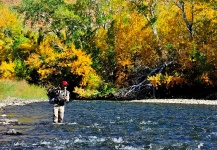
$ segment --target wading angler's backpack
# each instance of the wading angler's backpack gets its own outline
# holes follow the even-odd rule
[[[59,87],[55,88],[52,88],[48,89],[47,95],[49,98],[49,103],[52,104],[59,104],[64,103],[64,98],[62,94],[61,95],[61,91]]]

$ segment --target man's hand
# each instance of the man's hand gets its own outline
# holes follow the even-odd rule
[[[67,96],[64,96],[64,100],[67,101]]]

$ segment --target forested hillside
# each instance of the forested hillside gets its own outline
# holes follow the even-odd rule
[[[69,82],[69,88],[75,98],[100,98],[137,99],[154,97],[161,98],[181,97],[192,98],[201,98],[216,99],[215,92],[217,84],[217,2],[213,0],[105,0],[32,0],[14,1],[17,5],[10,4],[5,0],[1,0],[0,11],[0,79],[24,79],[31,83],[37,84],[46,88],[57,85],[63,79]]]

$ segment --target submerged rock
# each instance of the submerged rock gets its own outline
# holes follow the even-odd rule
[[[22,133],[20,132],[18,132],[14,129],[9,129],[6,133],[6,135],[22,135]]]
[[[16,125],[18,124],[18,120],[16,119],[7,119],[3,118],[5,119],[0,119],[0,125],[7,125],[5,124],[9,125],[7,124]]]

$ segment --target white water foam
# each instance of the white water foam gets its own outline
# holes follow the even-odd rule
[[[116,143],[123,143],[124,141],[122,137],[118,137],[120,138],[112,138],[112,141]]]
[[[17,142],[12,145],[16,146],[27,146],[27,144],[26,143],[22,141],[23,142]]]
[[[110,119],[110,123],[113,124],[116,122],[111,120]]]
[[[198,148],[201,149],[204,145],[204,143],[199,143]]]
[[[149,120],[148,121],[144,121],[140,122],[140,125],[144,125],[157,124],[156,122],[153,122]]]
[[[217,132],[211,132],[212,135],[217,135]]]
[[[42,141],[41,140],[40,145],[50,145],[52,143],[47,141],[46,141]]]
[[[115,146],[115,149],[126,150],[138,150],[143,148],[139,148],[137,147],[138,148],[131,146],[125,146],[119,147],[121,146]]]
[[[71,141],[67,140],[59,140],[60,143],[65,145],[66,144],[67,144]]]
[[[71,123],[67,123],[67,125],[76,125],[77,123],[78,122],[75,122]]]
[[[121,118],[118,116],[115,118],[119,120]]]
[[[81,138],[76,137],[74,141],[74,143],[82,143],[86,141],[87,140],[84,140]]]
[[[99,124],[98,123],[94,123],[94,126],[99,126]]]
[[[99,138],[96,136],[89,136],[88,138],[91,143],[103,142],[107,139],[103,138]]]
[[[100,138],[96,136],[89,136],[86,138],[81,137],[77,137],[74,139],[74,143],[81,143],[88,142],[92,144],[95,144],[101,142],[99,143],[104,142],[109,139],[115,143],[119,144],[124,143],[124,141],[122,137],[114,138],[110,138],[102,137]]]

